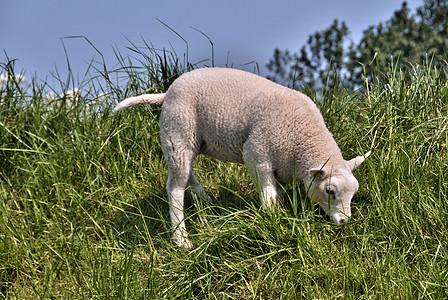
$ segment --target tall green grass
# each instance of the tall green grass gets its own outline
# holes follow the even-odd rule
[[[373,149],[373,155],[354,173],[360,183],[360,191],[353,198],[351,221],[335,227],[306,197],[300,184],[290,187],[284,200],[275,212],[264,212],[255,188],[243,166],[201,158],[195,164],[196,175],[216,201],[213,205],[194,197],[187,198],[187,227],[195,247],[191,250],[179,249],[170,241],[171,229],[164,186],[167,174],[159,143],[158,108],[141,106],[118,114],[111,113],[115,103],[125,97],[146,92],[163,92],[176,77],[195,66],[167,52],[157,51],[149,44],[142,48],[132,45],[129,50],[133,57],[116,52],[117,66],[109,71],[104,63],[92,62],[85,80],[77,82],[71,77],[63,80],[56,77],[57,88],[34,78],[28,85],[12,80],[0,86],[0,296],[9,299],[173,299],[337,299],[442,299],[448,297],[448,213],[447,194],[448,88],[446,67],[414,66],[402,70],[391,67],[389,73],[373,77],[362,92],[351,92],[341,88],[329,88],[319,92],[323,99],[319,103],[326,121],[347,159]],[[16,74],[13,59],[0,64],[0,73]],[[77,87],[82,91],[78,99],[70,99],[65,92]],[[45,96],[52,91],[56,96],[48,101]]]

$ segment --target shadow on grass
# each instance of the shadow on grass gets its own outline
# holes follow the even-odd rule
[[[171,242],[172,227],[169,214],[169,202],[165,189],[161,187],[155,191],[151,191],[144,196],[138,198],[128,203],[124,203],[118,213],[114,216],[113,221],[116,237],[126,245],[147,245],[152,248],[156,249],[169,247],[175,244]],[[209,190],[209,194],[212,198],[212,204],[204,199],[197,197],[187,190],[185,196],[184,210],[188,232],[194,234],[201,230],[202,227],[207,226],[207,216],[224,216],[230,210],[239,210],[261,206],[261,203],[257,197],[255,191],[250,188],[246,190],[239,186],[233,185],[228,188],[219,186]]]
[[[113,222],[117,238],[127,245],[147,245],[152,248],[159,248],[168,242],[170,237],[170,230],[169,207],[163,188],[158,190],[147,195],[136,199],[129,203],[125,203],[119,213],[115,215]]]
[[[12,286],[16,283],[17,277],[17,272],[13,267],[9,266],[5,267],[3,267],[3,269],[0,273],[0,298],[6,297],[8,294],[8,292]]]
[[[161,187],[155,191],[151,191],[146,196],[140,197],[131,202],[124,205],[113,221],[117,238],[126,245],[146,245],[152,249],[171,248],[174,244],[171,239],[172,229],[169,213],[169,204],[165,189]],[[208,190],[214,201],[211,203],[194,195],[187,190],[185,194],[184,210],[188,234],[195,235],[206,230],[213,230],[209,223],[210,219],[225,217],[230,212],[246,211],[247,210],[262,211],[261,200],[252,186],[242,186],[238,183],[232,184],[228,187],[216,186]],[[278,201],[277,206],[289,216],[305,220],[312,216],[316,215],[320,221],[328,220],[326,214],[317,206],[312,205],[309,199],[304,196],[303,191],[294,196],[293,188],[288,188],[282,199]],[[294,204],[289,200],[296,196],[298,201]],[[314,213],[309,212],[314,209]]]

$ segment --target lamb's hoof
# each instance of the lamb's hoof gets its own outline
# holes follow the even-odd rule
[[[194,246],[193,245],[186,237],[180,236],[182,237],[173,237],[176,244],[178,246],[183,248],[190,249]]]

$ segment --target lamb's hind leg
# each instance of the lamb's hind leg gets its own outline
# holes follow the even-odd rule
[[[182,247],[191,248],[193,244],[188,240],[184,217],[184,213],[183,209],[184,205],[184,194],[189,178],[191,166],[194,155],[185,150],[185,152],[166,155],[166,159],[168,167],[168,179],[166,189],[167,189],[170,207],[170,217],[174,229],[173,238],[176,244]]]
[[[192,170],[191,169],[189,177],[188,184],[191,189],[191,191],[199,197],[200,197],[206,200],[211,203],[213,201],[212,200],[208,194],[207,196],[207,194],[202,186],[198,181],[195,176]]]

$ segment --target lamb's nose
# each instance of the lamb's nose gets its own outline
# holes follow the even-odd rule
[[[348,221],[349,217],[346,215],[338,214],[334,214],[334,215],[330,217],[331,220],[334,224],[339,225]]]

